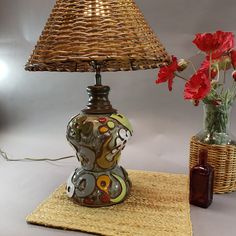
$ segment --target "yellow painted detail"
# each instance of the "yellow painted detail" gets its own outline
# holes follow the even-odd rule
[[[99,177],[97,180],[97,184],[98,188],[99,188],[103,191],[107,193],[108,193],[109,188],[111,181],[112,180],[108,177],[110,176],[104,175],[100,176]]]
[[[97,161],[96,161],[99,167],[103,168],[104,169],[110,168],[114,165],[116,160],[111,161],[111,162],[106,159],[106,155],[111,152],[110,147],[109,149],[109,144],[111,141],[113,137],[111,135],[104,143],[101,148],[101,152],[99,156],[97,157]]]
[[[116,178],[118,180],[121,185],[121,189],[122,189],[121,193],[117,198],[111,199],[111,202],[116,203],[122,202],[121,201],[125,198],[127,190],[125,182],[120,176],[113,174],[111,175]]]
[[[133,133],[133,129],[132,126],[129,121],[125,116],[117,114],[112,114],[110,117],[116,120],[124,126],[132,133]]]
[[[115,127],[115,123],[111,121],[109,121],[108,123],[107,121],[107,125],[110,129],[114,129]]]
[[[116,161],[119,162],[121,158],[121,153],[119,151],[118,157],[117,155]]]
[[[108,127],[103,126],[99,128],[100,133],[105,133],[109,130]]]

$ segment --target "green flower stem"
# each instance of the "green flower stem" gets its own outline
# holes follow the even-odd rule
[[[206,105],[205,122],[205,128],[210,134],[219,133],[225,133],[228,131],[229,119],[229,111],[231,107],[230,107],[223,105],[216,106],[214,105]]]
[[[186,61],[189,62],[191,65],[195,73],[197,72],[197,70],[192,61],[190,60]]]
[[[231,92],[232,92],[232,100],[235,100],[236,98],[236,82],[234,82],[233,85]]]
[[[199,137],[201,141],[205,143],[212,144],[222,145],[231,143],[230,134],[229,136],[230,122],[230,117],[232,104],[230,104],[222,103],[221,105],[205,104],[204,109],[204,131],[200,133],[198,137]]]
[[[224,66],[224,71],[223,82],[225,85],[226,81],[226,62]],[[218,67],[219,67],[219,66],[218,65]],[[218,73],[219,73],[219,72],[218,71]]]
[[[212,59],[212,53],[211,51],[209,55],[210,59],[210,60],[209,64],[210,62],[209,69],[209,79],[211,82],[211,73]]]
[[[182,79],[186,81],[189,81],[187,79],[180,75],[176,73],[174,73],[175,76]]]
[[[217,82],[220,82],[220,71],[218,63],[217,66]]]

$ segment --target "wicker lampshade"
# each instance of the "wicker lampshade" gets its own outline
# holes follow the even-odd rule
[[[85,72],[90,72],[94,71],[93,62],[102,63],[101,71],[123,71],[156,68],[164,64],[169,62],[169,57],[165,49],[148,25],[139,9],[133,0],[57,0],[53,10],[34,50],[25,68],[30,71],[52,71]]]

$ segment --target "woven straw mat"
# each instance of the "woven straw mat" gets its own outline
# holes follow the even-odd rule
[[[31,214],[27,218],[27,222],[34,224],[63,229],[81,231],[100,235],[119,236],[129,236],[133,235],[138,236],[192,236],[192,229],[190,215],[188,177],[184,175],[169,174],[138,171],[128,171],[133,184],[131,195],[124,203],[110,207],[104,208],[92,208],[82,207],[74,203],[67,198],[65,191],[65,184],[60,187]]]

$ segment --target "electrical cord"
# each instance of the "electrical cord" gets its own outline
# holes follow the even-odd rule
[[[40,159],[34,158],[27,158],[17,159],[13,159],[8,157],[7,153],[0,149],[0,156],[7,161],[11,162],[16,161],[16,162],[21,161],[38,161],[36,162],[48,161],[52,162],[59,161],[67,159],[73,158],[76,156],[67,156],[53,159],[51,158],[38,158]]]

